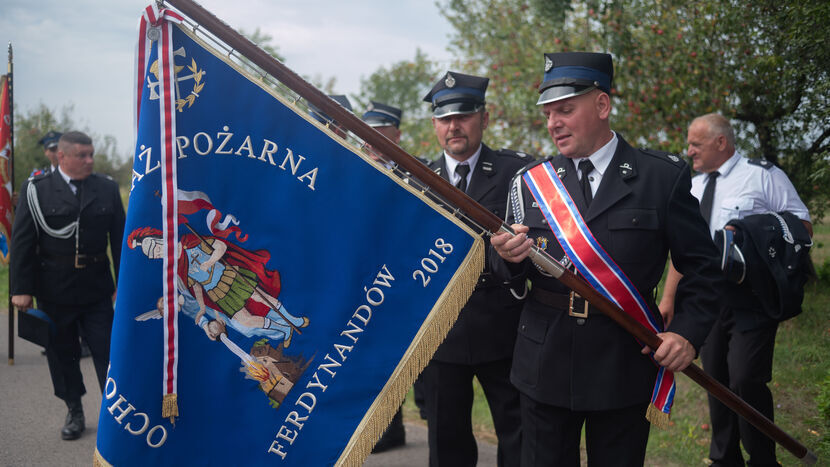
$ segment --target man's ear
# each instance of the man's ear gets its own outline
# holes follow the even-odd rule
[[[595,104],[599,118],[603,120],[607,120],[610,116],[611,108],[610,96],[604,92],[599,92],[595,100]]]
[[[719,151],[725,151],[727,146],[727,140],[725,136],[723,135],[718,135],[716,138],[717,147]]]

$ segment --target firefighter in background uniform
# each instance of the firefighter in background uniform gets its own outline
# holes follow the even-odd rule
[[[518,320],[522,303],[485,268],[471,297],[460,313],[456,322],[422,374],[427,419],[431,466],[475,466],[477,461],[477,446],[472,432],[473,378],[477,378],[483,389],[490,408],[498,441],[498,466],[518,465],[521,436],[518,392],[509,380]],[[504,202],[512,176],[530,160],[527,155],[507,150],[494,151],[482,143],[482,136],[490,120],[484,99],[489,79],[448,71],[435,85],[424,100],[432,104],[435,133],[444,151],[429,167],[500,218],[504,216]]]

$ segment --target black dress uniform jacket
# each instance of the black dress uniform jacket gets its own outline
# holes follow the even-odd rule
[[[690,193],[690,173],[687,165],[676,156],[633,148],[618,135],[618,146],[588,209],[582,196],[574,161],[561,155],[550,158],[595,238],[622,269],[646,301],[654,318],[663,322],[655,301],[655,289],[663,273],[669,251],[677,268],[684,276],[677,293],[676,314],[668,330],[680,334],[699,350],[717,314],[717,300],[723,280],[716,259],[717,252],[699,210],[698,202]],[[650,401],[657,370],[656,364],[640,353],[641,347],[635,339],[609,318],[592,307],[586,320],[569,316],[566,305],[556,309],[535,298],[534,289],[563,294],[569,292],[561,283],[537,269],[528,258],[520,265],[508,264],[495,254],[490,259],[496,275],[509,280],[517,290],[523,289],[525,278],[530,278],[532,286],[521,316],[510,381],[521,391],[538,402],[574,410],[605,410],[623,408]],[[508,224],[517,218],[530,228],[528,236],[555,258],[562,259],[565,255],[524,183],[522,187],[522,204],[510,209]],[[517,217],[514,209],[523,211]]]
[[[57,170],[30,179],[23,185],[12,232],[11,270],[11,290],[13,295],[28,294],[49,302],[65,305],[80,305],[98,302],[112,295],[115,289],[109,261],[106,254],[109,241],[117,280],[125,218],[125,214],[117,184],[105,176],[92,174],[84,180],[80,200],[75,195]],[[80,218],[77,252],[82,255],[78,261],[79,269],[75,264],[76,242],[75,236],[65,239],[51,237],[37,227],[31,213],[26,193],[30,183],[36,187],[40,207],[46,222],[52,229],[59,229]]]
[[[474,364],[510,358],[514,347],[517,326],[521,308],[521,301],[514,297],[508,289],[489,272],[489,262],[485,262],[485,270],[480,277],[477,286],[468,302],[461,311],[455,324],[434,355],[435,360],[449,363]],[[530,156],[508,150],[493,151],[483,144],[480,155],[471,177],[467,190],[467,195],[502,219],[505,214],[505,195],[511,179],[530,160]],[[443,156],[429,164],[442,178],[450,180]],[[489,240],[485,239],[487,243],[486,254],[490,255]]]

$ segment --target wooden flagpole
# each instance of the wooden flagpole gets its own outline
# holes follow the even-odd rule
[[[426,166],[312,85],[192,0],[166,0],[173,6],[206,30],[286,86],[407,171],[452,205],[489,231],[515,233],[501,219],[440,177]],[[770,438],[777,442],[805,464],[814,464],[817,460],[816,455],[720,383],[693,364],[682,371],[711,394]],[[653,349],[657,349],[662,342],[657,335],[627,314],[542,250],[534,247],[531,256],[534,261],[566,286],[580,295],[620,325],[636,338]]]

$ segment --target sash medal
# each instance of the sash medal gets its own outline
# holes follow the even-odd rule
[[[578,271],[592,287],[614,303],[625,312],[656,333],[663,332],[662,327],[651,314],[645,301],[624,273],[593,236],[551,163],[547,161],[528,170],[522,177],[538,204],[559,243]],[[646,417],[652,423],[663,428],[667,426],[675,392],[674,374],[663,367],[659,367],[650,405]]]

